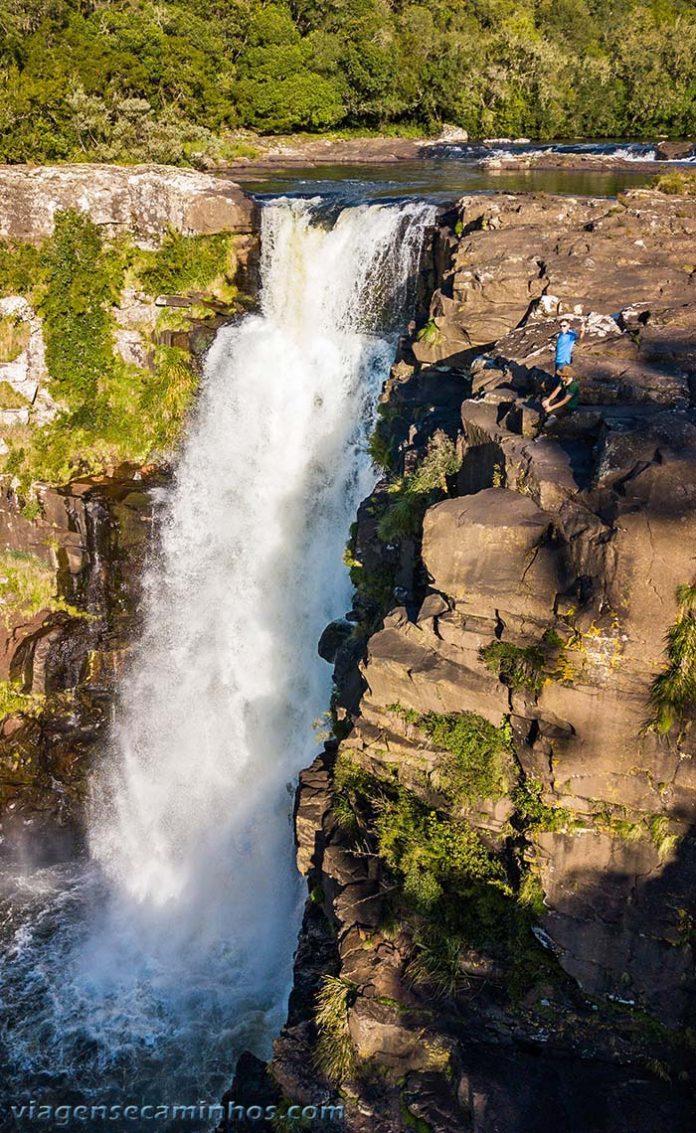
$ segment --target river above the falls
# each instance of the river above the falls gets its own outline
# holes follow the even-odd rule
[[[315,161],[305,164],[276,159],[272,164],[234,168],[233,173],[246,190],[263,199],[280,195],[297,196],[320,196],[355,201],[396,201],[414,198],[440,203],[452,201],[467,193],[500,191],[519,192],[538,192],[584,196],[614,196],[623,191],[647,186],[657,174],[673,168],[694,168],[694,157],[683,162],[656,160],[654,147],[647,143],[606,143],[502,144],[498,147],[469,145],[440,146],[434,156],[395,160],[336,163]],[[531,154],[543,163],[538,167],[503,168],[480,162],[483,156],[502,162],[524,160]],[[551,168],[554,161],[574,163]]]

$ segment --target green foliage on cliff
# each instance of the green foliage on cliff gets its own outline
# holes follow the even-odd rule
[[[421,912],[430,913],[441,899],[457,894],[461,896],[481,882],[509,893],[504,869],[499,859],[484,847],[479,835],[465,823],[430,809],[408,791],[401,789],[394,798],[384,797],[378,801],[378,813],[375,826],[381,859],[401,878],[404,896]]]
[[[441,763],[435,776],[437,788],[447,795],[454,806],[462,806],[476,799],[497,800],[509,791],[516,776],[512,760],[511,733],[509,724],[505,719],[498,728],[479,714],[471,712],[441,714],[432,712],[423,715],[397,703],[388,706],[388,710],[400,716],[408,724],[419,728],[431,738],[435,746],[448,753]]]
[[[42,610],[62,610],[77,616],[81,616],[79,612],[56,594],[56,572],[35,555],[28,552],[14,551],[5,551],[0,556],[0,617],[9,620],[19,614],[30,617]]]
[[[611,136],[664,132],[687,137],[696,127],[694,99],[696,17],[690,0],[563,0],[478,0],[464,8],[453,0],[405,3],[380,0],[336,0],[328,5],[309,0],[203,0],[193,7],[182,0],[97,3],[92,0],[0,0],[0,161],[149,160],[178,164],[208,156],[231,160],[239,146],[228,132],[245,126],[264,132],[419,125],[429,127],[447,120],[465,127],[472,135]]]
[[[438,995],[453,996],[466,985],[460,962],[463,949],[482,949],[502,962],[501,975],[513,997],[522,994],[539,979],[553,974],[553,965],[532,936],[531,928],[542,907],[543,894],[538,882],[510,841],[496,849],[468,822],[448,809],[435,809],[396,779],[366,771],[351,760],[349,752],[340,752],[336,766],[334,808],[343,828],[352,836],[358,853],[367,846],[374,849],[388,871],[383,886],[390,903],[390,915],[415,928],[414,951],[406,973],[411,981]]]
[[[648,726],[659,733],[668,734],[674,726],[684,727],[692,721],[696,712],[696,584],[683,584],[676,589],[677,617],[675,622],[669,629],[666,636],[667,667],[651,682],[650,703],[653,713]]]
[[[415,536],[419,534],[426,509],[444,496],[447,490],[447,478],[455,475],[461,466],[461,458],[453,441],[443,434],[436,434],[429,442],[425,453],[414,470],[392,482],[388,489],[391,498],[378,523],[377,532],[380,539],[385,543],[397,541],[404,536]]]
[[[228,290],[235,273],[234,236],[219,234],[208,236],[185,236],[172,230],[166,235],[157,251],[139,253],[135,266],[135,271],[139,284],[145,292],[151,295],[188,293],[199,289],[216,290],[215,286]]]
[[[77,474],[92,473],[122,461],[140,461],[169,450],[176,441],[199,382],[188,351],[159,344],[151,350],[151,365],[145,368],[124,362],[114,349],[115,309],[125,285],[155,296],[158,292],[205,293],[227,306],[236,298],[234,237],[225,235],[190,237],[170,232],[157,250],[143,251],[124,238],[106,244],[97,226],[85,214],[70,210],[56,214],[55,233],[40,247],[0,242],[0,293],[25,295],[42,316],[50,392],[61,409],[56,417],[42,428],[8,428],[3,432],[10,449],[3,469],[19,479],[20,491],[27,498],[32,482],[64,483]],[[165,309],[158,318],[165,327],[171,317]],[[142,327],[145,340],[154,328]]]
[[[473,712],[453,714],[429,713],[421,718],[420,725],[436,745],[449,753],[449,757],[442,761],[438,774],[438,786],[450,796],[454,805],[463,805],[475,799],[499,799],[509,791],[512,782],[510,728],[506,721],[497,728],[483,717]]]
[[[2,679],[0,683],[0,720],[4,720],[8,716],[21,714],[28,715],[34,715],[40,712],[46,698],[38,694],[24,694],[17,683]]]
[[[348,1025],[348,1011],[356,997],[357,989],[355,984],[341,976],[325,975],[316,999],[316,1013],[315,1018],[319,1034],[315,1052],[316,1063],[319,1070],[332,1082],[341,1082],[351,1077],[356,1067],[357,1060]]]
[[[544,684],[544,675],[545,653],[541,646],[536,644],[524,647],[519,647],[511,643],[496,640],[481,649],[481,656],[487,667],[498,676],[506,685],[515,690],[525,690],[538,695]]]
[[[42,262],[44,291],[40,305],[46,349],[46,359],[55,399],[67,405],[72,425],[97,428],[105,385],[114,374],[115,360],[112,345],[112,325],[111,306],[118,301],[123,268],[116,253],[104,248],[97,226],[82,213],[70,210],[57,214],[54,234],[46,243]]]
[[[526,777],[510,792],[515,809],[516,825],[525,834],[548,831],[558,831],[568,828],[572,821],[572,816],[566,808],[547,805],[542,798],[543,786],[540,781],[532,777]]]

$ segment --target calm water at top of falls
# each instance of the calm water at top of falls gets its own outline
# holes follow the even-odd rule
[[[614,196],[621,191],[646,186],[658,172],[675,167],[694,168],[694,158],[686,162],[655,162],[653,149],[649,144],[637,143],[632,144],[607,142],[512,145],[493,147],[501,157],[543,149],[551,153],[604,154],[635,164],[636,168],[579,170],[563,169],[538,169],[498,170],[477,166],[476,161],[491,150],[478,146],[446,146],[437,157],[379,163],[332,164],[315,161],[311,165],[289,164],[255,170],[253,166],[234,171],[246,190],[262,197],[281,195],[311,196],[318,193],[325,197],[354,201],[398,200],[417,198],[439,203],[454,201],[466,193],[496,190],[514,192],[530,191],[576,195]]]
[[[246,316],[217,335],[171,488],[161,494],[157,540],[145,575],[142,637],[119,693],[109,740],[100,752],[91,784],[88,856],[50,866],[36,864],[28,837],[22,855],[0,859],[0,1124],[13,1104],[215,1104],[230,1085],[236,1057],[246,1047],[265,1057],[284,1019],[304,893],[295,865],[291,819],[293,783],[318,749],[313,727],[330,705],[331,669],[316,654],[322,627],[350,607],[351,586],[341,556],[358,503],[375,481],[366,446],[377,396],[391,364],[396,335],[411,311],[422,242],[436,209],[421,202],[326,211],[320,202],[280,200],[263,208],[260,313]]]

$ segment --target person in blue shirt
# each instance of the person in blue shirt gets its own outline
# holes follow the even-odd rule
[[[584,337],[584,326],[581,325],[579,333],[571,329],[569,318],[562,318],[560,324],[560,332],[557,336],[556,340],[555,355],[555,373],[557,377],[560,370],[572,364],[573,352],[576,341]]]
[[[571,329],[569,319],[564,317],[560,322],[560,331],[556,338],[555,357],[555,375],[557,383],[551,394],[541,401],[543,411],[553,414],[562,409],[571,412],[577,407],[580,395],[580,386],[571,367],[575,342],[584,337],[584,327],[581,323],[579,333]]]

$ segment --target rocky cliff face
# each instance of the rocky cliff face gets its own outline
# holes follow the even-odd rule
[[[41,852],[42,834],[51,842],[60,829],[73,838],[81,828],[86,776],[96,743],[107,722],[116,679],[134,638],[140,578],[152,524],[151,486],[158,476],[132,467],[110,477],[70,484],[62,489],[41,488],[42,516],[31,521],[23,517],[14,493],[6,488],[0,501],[0,535],[3,545],[3,620],[0,662],[0,680],[5,691],[0,730],[0,832],[15,846],[23,827],[32,828],[34,849]],[[30,571],[42,586],[35,597],[17,586],[9,602],[7,575],[14,570],[21,579]]]
[[[343,1090],[351,1130],[424,1130],[526,1133],[560,1127],[579,1133],[691,1128],[693,1116],[696,741],[694,737],[696,621],[696,307],[693,294],[696,203],[638,190],[618,201],[504,195],[468,198],[443,219],[433,247],[434,290],[428,322],[402,346],[384,395],[374,449],[391,470],[360,510],[349,550],[357,589],[352,635],[327,651],[336,663],[338,736],[301,779],[297,809],[298,863],[311,888],[288,1024],[277,1042],[272,1072],[287,1095],[316,1101],[318,1074]],[[586,334],[574,357],[582,393],[576,412],[543,422],[538,400],[553,371],[553,342],[560,313],[582,318]]]

